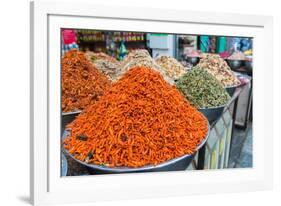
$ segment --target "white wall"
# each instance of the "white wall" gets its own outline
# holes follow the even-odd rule
[[[174,35],[160,36],[156,36],[150,35],[149,44],[149,46],[152,50],[152,57],[155,58],[158,56],[167,55],[165,56],[170,56],[174,57],[175,49],[174,43],[175,41],[175,37]]]
[[[10,1],[2,1],[0,16],[1,27],[0,38],[0,58],[1,62],[0,66],[1,70],[0,79],[1,98],[0,105],[1,110],[0,123],[0,153],[1,157],[0,180],[0,205],[25,205],[27,201],[29,192],[29,4],[27,0],[12,0]],[[275,148],[274,154],[275,158],[275,191],[245,193],[241,194],[231,194],[200,196],[195,196],[163,199],[111,202],[101,203],[96,205],[113,205],[117,206],[144,205],[229,205],[251,205],[255,204],[278,205],[276,201],[280,202],[280,161],[280,141],[281,135],[277,130],[280,125],[280,89],[280,72],[281,68],[280,63],[280,30],[281,20],[280,8],[275,1],[263,0],[259,1],[241,0],[230,1],[220,0],[183,1],[177,0],[164,1],[140,0],[107,0],[103,1],[92,0],[92,2],[106,4],[142,7],[154,7],[174,9],[227,12],[272,15],[274,16],[274,36],[275,80],[274,84],[276,89],[275,94],[279,97],[275,99],[276,122],[276,131],[274,144]]]

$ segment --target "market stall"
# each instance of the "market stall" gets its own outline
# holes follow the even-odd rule
[[[238,121],[245,114],[247,121],[250,117],[249,108],[251,104],[251,77],[244,72],[240,68],[233,71],[233,60],[237,60],[242,56],[236,50],[226,57],[228,38],[200,36],[193,36],[157,34],[150,34],[131,32],[111,32],[88,30],[77,30],[79,50],[73,49],[65,52],[62,58],[62,174],[71,176],[80,175],[137,172],[172,171],[198,169],[221,169],[230,167],[229,161],[232,148],[232,142],[235,137],[233,132]],[[242,65],[246,68],[245,62],[249,60],[249,55]],[[247,96],[247,106],[245,111],[245,96]],[[193,61],[189,58],[197,57],[197,61]],[[244,122],[243,126],[248,127],[248,122]]]

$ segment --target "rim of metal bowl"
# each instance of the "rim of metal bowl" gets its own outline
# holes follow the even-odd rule
[[[198,56],[187,56],[184,58],[188,59],[187,58],[193,59],[192,58],[200,59],[200,57]]]
[[[200,111],[201,110],[207,110],[218,109],[226,107],[228,104],[228,102],[224,104],[219,106],[204,108],[198,108],[196,109]]]
[[[235,61],[242,62],[246,60],[238,59],[232,59],[226,58],[227,61]]]
[[[68,167],[68,163],[66,158],[64,154],[62,152],[61,157],[61,161],[64,162],[64,165],[62,165],[61,170],[61,175],[63,176],[67,176]]]
[[[239,81],[240,83],[236,85],[223,87],[226,89],[231,88],[236,88],[240,86],[242,85],[240,84],[242,84],[240,80]]]
[[[77,159],[72,155],[62,146],[64,152],[76,161],[84,166],[103,171],[112,172],[132,172],[145,171],[154,169],[158,169],[166,166],[179,161],[189,156],[191,156],[195,154],[206,142],[209,136],[210,130],[210,125],[208,121],[207,122],[208,130],[206,136],[196,148],[195,150],[192,154],[188,154],[166,161],[155,166],[153,165],[149,165],[141,167],[136,168],[122,167],[110,167],[102,166],[94,164],[88,164],[83,161]],[[66,138],[65,131],[63,135],[62,139]]]
[[[82,112],[82,110],[78,110],[76,111],[66,112],[62,112],[62,114],[63,116],[75,114],[78,114]]]

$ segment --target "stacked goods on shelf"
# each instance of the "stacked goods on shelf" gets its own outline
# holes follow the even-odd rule
[[[167,76],[163,70],[155,61],[150,55],[147,50],[141,49],[136,49],[138,50],[134,50],[128,54],[125,58],[121,63],[121,71],[119,75],[119,79],[120,78],[131,68],[138,66],[142,66],[150,68],[155,70],[159,72],[168,83],[173,84],[174,84],[174,82],[171,78]]]
[[[156,63],[162,68],[165,74],[165,75],[174,80],[176,80],[180,78],[185,72],[186,74],[187,69],[179,62],[174,58],[169,56],[161,56],[156,59]]]
[[[78,34],[78,38],[79,42],[91,42],[106,41],[106,39],[109,35],[111,39],[112,38],[113,41],[118,42],[124,41],[126,42],[130,42],[145,41],[145,33],[135,32],[106,32],[91,30],[77,30]]]
[[[104,53],[100,52],[101,53],[96,53],[88,51],[85,54],[88,60],[93,63],[96,68],[100,70],[103,74],[105,74],[108,78],[109,79],[114,82],[117,78],[117,74],[121,72],[120,71],[121,66],[120,62],[115,59],[116,58],[111,57]]]
[[[113,32],[113,40],[117,42],[122,42],[120,41],[129,42],[144,41],[145,39],[145,33],[133,32]]]
[[[92,42],[101,41],[105,41],[105,36],[104,32],[92,30],[86,30],[82,29],[84,30],[77,30],[78,36],[78,41],[81,42]]]
[[[74,49],[65,54],[62,60],[62,112],[71,112],[84,109],[90,104],[94,103],[110,86],[110,81],[97,69],[88,61],[83,52],[78,51]]]
[[[240,83],[239,79],[237,78],[224,59],[222,59],[219,55],[215,54],[203,54],[203,56],[200,61],[194,68],[201,68],[207,71],[211,74],[225,87],[230,87],[239,85]]]
[[[221,83],[213,76],[206,71],[202,69],[192,69],[181,77],[176,84],[177,89],[182,92],[183,95],[188,99],[191,104],[197,108],[208,108],[217,107],[225,104],[229,101],[230,97],[226,91]]]
[[[117,82],[94,104],[92,104],[71,123],[67,126],[71,133],[64,141],[64,146],[66,150],[76,158],[89,164],[103,165],[109,167],[129,167],[136,168],[148,165],[156,165],[171,159],[182,156],[186,154],[193,154],[198,146],[206,136],[208,132],[208,123],[205,117],[192,106],[188,102],[175,87],[168,84],[159,73],[152,69],[144,67],[136,67],[131,69]]]

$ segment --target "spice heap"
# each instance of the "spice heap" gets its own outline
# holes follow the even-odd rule
[[[78,51],[74,49],[65,54],[62,60],[62,112],[70,112],[79,110],[83,110],[86,106],[95,102],[104,92],[104,91],[110,87],[110,83],[108,79],[93,66],[86,58],[83,52]]]
[[[94,104],[90,106],[73,121],[68,127],[72,133],[64,140],[64,147],[73,155],[78,159],[87,163],[107,166],[108,167],[117,167],[121,166],[130,167],[141,167],[147,165],[156,165],[162,162],[187,154],[191,154],[195,152],[196,148],[206,136],[208,128],[208,124],[206,118],[192,106],[188,102],[175,87],[166,83],[160,74],[154,70],[143,67],[137,67],[129,70],[122,79],[117,82]]]
[[[142,49],[138,49],[130,52],[122,62],[121,65],[121,70],[122,70],[119,76],[120,78],[131,68],[138,66],[142,66],[153,69],[159,72],[168,83],[173,84],[174,84],[174,81],[166,75],[162,68],[160,67],[150,55],[147,50]]]
[[[192,69],[181,77],[176,84],[177,87],[190,102],[193,105],[197,108],[207,108],[220,106],[225,104],[229,101],[230,97],[219,81],[214,77],[206,71],[202,69]]]
[[[198,50],[191,48],[185,48],[185,57],[201,57],[202,56],[202,52],[199,50]]]
[[[227,59],[234,60],[245,60],[246,58],[245,54],[243,52],[239,51],[236,51],[232,53]]]
[[[196,68],[200,68],[204,69],[214,76],[215,76],[218,81],[225,87],[227,87],[236,86],[240,84],[240,82],[239,80],[232,71],[227,64],[219,55],[215,54],[204,54],[202,59],[200,61],[195,67]]]
[[[120,62],[115,59],[116,58],[111,57],[104,53],[100,52],[101,53],[96,53],[88,51],[85,54],[88,60],[93,63],[96,68],[100,70],[104,74],[112,81],[116,81],[118,73],[120,73],[120,69],[121,65]]]
[[[166,76],[170,77],[171,79],[176,80],[184,74],[187,70],[183,65],[174,58],[169,56],[161,56],[156,59],[156,63],[162,68]]]

